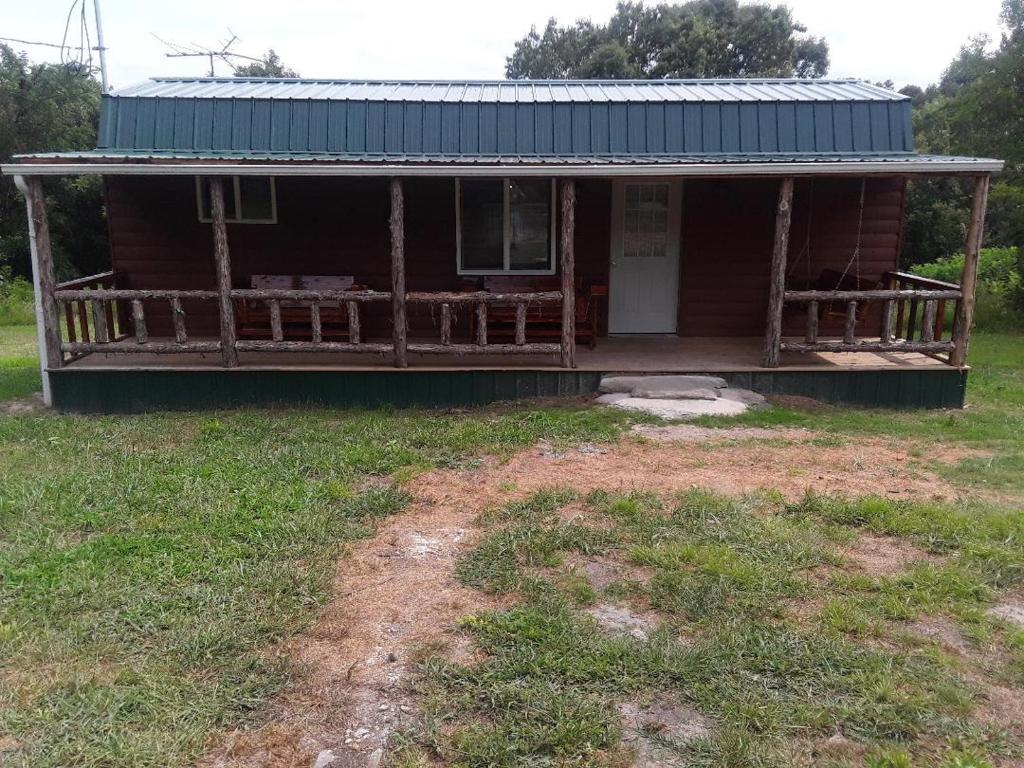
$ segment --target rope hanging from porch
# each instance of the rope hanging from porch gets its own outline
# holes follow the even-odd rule
[[[849,273],[851,266],[855,267],[855,273],[856,285],[860,287],[860,261],[865,203],[866,177],[861,182],[859,201],[858,222],[856,243],[851,257],[838,280],[834,290],[840,290],[843,282]]]
[[[812,283],[811,266],[812,259],[811,246],[811,240],[814,212],[814,179],[809,180],[809,192],[807,222],[804,241],[799,252],[788,268],[787,277],[793,277],[802,260],[805,265],[805,278],[808,285]]]

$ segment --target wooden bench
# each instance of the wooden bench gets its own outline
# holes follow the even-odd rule
[[[355,284],[353,276],[271,275],[252,275],[250,283],[252,289],[343,291],[360,290]],[[235,299],[235,310],[238,339],[270,339],[272,335],[271,319],[269,305],[263,301]],[[309,305],[299,301],[281,300],[280,304],[281,326],[284,340],[309,340],[313,337]],[[349,340],[347,308],[339,302],[325,302],[320,302],[320,314],[323,340]]]
[[[576,341],[587,344],[592,350],[595,346],[598,334],[601,297],[607,296],[607,287],[578,278],[576,282]],[[463,286],[467,290],[483,290],[493,293],[535,293],[561,290],[561,279],[556,276],[487,276],[482,279],[482,285],[473,281]],[[560,339],[562,326],[562,308],[559,303],[528,305],[526,315],[526,339],[527,343],[545,340]],[[513,342],[515,338],[516,312],[514,304],[495,304],[488,307],[487,324],[488,339],[497,342]],[[471,315],[471,338],[475,338],[475,316]]]

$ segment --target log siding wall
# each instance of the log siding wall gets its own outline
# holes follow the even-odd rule
[[[690,336],[759,336],[764,328],[777,180],[689,180],[684,184],[678,332]],[[227,224],[234,286],[248,287],[251,274],[350,274],[373,290],[390,291],[389,191],[387,178],[277,178],[278,224]],[[190,177],[107,177],[105,183],[113,269],[120,273],[121,287],[137,289],[216,289],[211,225],[197,221],[194,180]],[[462,279],[456,273],[454,183],[452,179],[404,178],[407,291],[446,291],[458,289]],[[810,275],[814,277],[826,268],[843,270],[855,244],[860,181],[815,180]],[[900,179],[872,179],[867,182],[860,268],[862,276],[877,276],[897,266],[904,187]],[[577,277],[608,283],[612,182],[598,179],[577,180],[575,259]],[[811,181],[796,181],[789,260],[791,277],[804,279],[808,268],[800,256],[806,237]],[[190,337],[216,335],[218,327],[215,302],[183,302]],[[364,338],[390,338],[390,307],[374,305],[365,309]],[[149,336],[174,336],[174,330],[166,301],[145,305]],[[426,306],[409,306],[411,329],[439,337],[441,319]],[[453,310],[453,338],[468,335],[468,313]],[[803,319],[787,318],[785,332],[802,333]],[[601,307],[601,334],[607,331],[607,305]]]

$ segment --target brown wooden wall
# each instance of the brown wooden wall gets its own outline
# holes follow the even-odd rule
[[[685,183],[678,332],[689,336],[758,335],[763,331],[767,302],[769,264],[777,180],[692,180]],[[375,290],[390,290],[387,180],[368,178],[277,178],[278,224],[228,224],[234,284],[244,288],[252,274],[349,274]],[[197,220],[194,181],[191,177],[106,177],[106,187],[113,265],[130,288],[215,288],[210,225]],[[819,275],[823,268],[844,269],[856,242],[860,180],[816,180],[800,180],[796,186],[790,255],[790,276],[794,282]],[[405,210],[407,285],[409,291],[452,290],[462,281],[456,273],[454,183],[451,179],[407,178]],[[897,265],[904,184],[900,180],[876,179],[867,184],[860,268],[862,276],[878,276]],[[577,183],[577,275],[607,285],[610,245],[611,181],[583,179]],[[214,335],[217,331],[216,302],[185,303],[190,335]],[[146,306],[152,335],[171,334],[165,303]],[[389,307],[376,307],[365,322],[368,335],[389,335]],[[424,309],[410,313],[413,330],[433,328],[438,321]],[[804,247],[810,223],[810,265]],[[606,329],[606,307],[602,306],[602,331]]]
[[[389,201],[386,179],[306,178],[279,177],[276,181],[278,224],[227,224],[234,285],[247,288],[251,274],[327,274],[354,275],[356,281],[376,290],[390,290]],[[193,177],[106,177],[106,190],[113,268],[121,274],[125,288],[215,288],[211,225],[198,221]],[[406,282],[409,291],[454,290],[461,284],[456,267],[454,184],[453,179],[410,178],[405,180]],[[578,184],[577,269],[581,276],[607,281],[610,186],[605,182],[582,182]],[[214,335],[217,331],[216,302],[185,303],[190,335]],[[390,307],[374,304],[365,323],[368,335],[389,335]],[[166,302],[146,306],[152,334],[169,336],[171,329]],[[425,308],[409,308],[412,327],[426,330],[438,322]]]
[[[770,260],[778,186],[777,180],[702,180],[685,182],[679,312],[679,334],[689,336],[758,335],[763,332],[767,309]],[[786,283],[796,289],[816,280],[826,268],[843,272],[856,248],[861,181],[857,179],[802,179],[796,182]],[[850,268],[850,275],[859,270],[862,278],[876,279],[898,265],[904,186],[901,179],[868,179],[866,186],[860,257]],[[802,318],[787,315],[787,332],[802,330]]]

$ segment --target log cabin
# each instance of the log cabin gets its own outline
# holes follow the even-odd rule
[[[158,78],[104,95],[96,150],[19,156],[1,167],[27,196],[45,399],[56,408],[104,412],[290,401],[348,405],[454,405],[528,396],[590,393],[607,373],[711,372],[754,390],[876,406],[953,408],[963,405],[977,266],[990,175],[1004,165],[998,160],[915,153],[908,98],[862,81],[792,79],[616,81],[381,81],[221,78]],[[935,176],[964,177],[974,184],[961,282],[942,283],[899,271],[907,180]],[[83,173],[103,177],[112,269],[62,284],[55,277],[46,210],[46,179]]]

